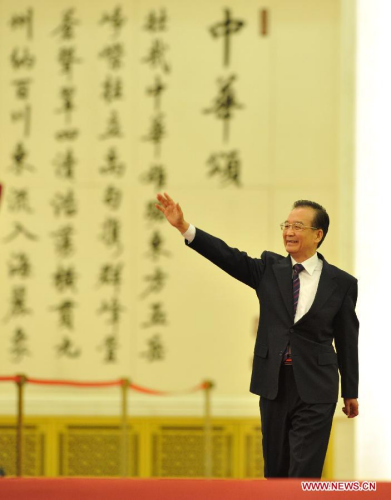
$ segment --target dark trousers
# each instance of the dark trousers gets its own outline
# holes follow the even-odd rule
[[[278,477],[320,478],[322,471],[328,444],[336,403],[326,404],[308,404],[303,402],[298,394],[292,365],[281,365],[278,394],[275,400],[270,400],[260,397],[261,424],[263,437],[264,475],[269,478]]]

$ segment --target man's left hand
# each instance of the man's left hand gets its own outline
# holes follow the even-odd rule
[[[358,400],[354,398],[344,398],[344,405],[345,405],[342,409],[342,410],[348,417],[349,418],[353,418],[359,415],[358,406]]]

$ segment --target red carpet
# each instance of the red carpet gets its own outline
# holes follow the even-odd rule
[[[376,491],[318,491],[310,492],[302,490],[301,480],[292,479],[280,480],[268,480],[180,479],[126,479],[48,478],[1,478],[0,483],[0,500],[7,500],[221,500],[280,500],[309,499],[324,500],[341,499],[345,500],[358,499],[383,500],[391,498],[391,483],[377,482]]]

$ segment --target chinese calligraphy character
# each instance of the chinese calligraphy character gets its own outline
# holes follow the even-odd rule
[[[60,47],[58,54],[58,61],[62,69],[62,73],[63,73],[69,77],[71,77],[73,72],[73,68],[75,64],[79,64],[83,61],[76,56],[75,47]]]
[[[77,206],[73,191],[69,190],[66,194],[56,193],[51,203],[54,209],[55,216],[59,216],[63,215],[69,217],[71,217],[77,214]]]
[[[158,293],[164,288],[166,280],[168,275],[163,271],[159,268],[156,268],[153,274],[148,275],[144,277],[144,281],[148,282],[148,286],[141,295],[141,298],[145,298],[147,296],[151,293]]]
[[[74,151],[72,149],[68,149],[62,154],[58,154],[56,159],[53,162],[56,167],[56,175],[61,178],[66,179],[74,179],[74,172],[75,164],[77,163],[74,155]]]
[[[9,194],[8,201],[10,211],[17,212],[21,212],[32,213],[32,210],[29,204],[29,192],[25,189],[20,189],[12,188]]]
[[[107,206],[113,210],[116,210],[120,207],[122,198],[122,194],[121,190],[120,190],[114,186],[107,186],[106,190],[104,194],[104,202]]]
[[[120,31],[125,23],[127,19],[123,17],[122,10],[120,6],[116,6],[111,14],[107,13],[103,13],[100,23],[101,25],[108,24],[112,26],[113,30],[113,36],[118,36]]]
[[[120,321],[120,315],[125,309],[119,302],[117,298],[115,297],[108,301],[103,301],[101,306],[99,310],[98,309],[98,314],[108,314],[109,316],[107,323],[114,325],[118,325]]]
[[[106,47],[99,53],[99,57],[106,59],[108,64],[109,68],[113,70],[119,70],[122,66],[122,62],[124,55],[124,49],[122,44],[116,43]]]
[[[100,168],[100,172],[104,174],[112,174],[120,178],[124,173],[125,169],[125,164],[118,161],[118,154],[115,148],[110,148],[106,156],[106,161],[107,165]]]
[[[120,237],[121,228],[120,221],[117,219],[111,218],[107,218],[103,223],[102,233],[101,236],[101,240],[109,247],[117,247],[119,253],[121,248]]]
[[[16,29],[26,27],[27,38],[32,41],[33,35],[33,9],[28,8],[25,14],[14,14],[11,18],[10,23],[11,29]]]
[[[237,102],[234,90],[232,85],[236,78],[236,75],[232,75],[226,79],[219,79],[218,82],[220,87],[218,96],[215,98],[214,103],[211,107],[205,110],[205,113],[214,113],[217,118],[223,120],[224,126],[224,140],[228,140],[229,134],[229,121],[232,117],[234,109],[240,109],[244,107]]]
[[[165,52],[168,47],[159,38],[153,41],[149,54],[141,61],[149,64],[153,69],[159,69],[166,73],[170,73],[170,67],[165,58]]]
[[[160,156],[160,148],[162,140],[165,135],[165,130],[163,122],[163,115],[160,113],[154,117],[153,117],[150,129],[148,135],[144,137],[144,140],[152,142],[155,146],[155,156]]]
[[[63,87],[60,91],[60,95],[62,102],[62,107],[57,110],[58,113],[62,113],[65,115],[67,123],[70,123],[71,119],[71,114],[75,108],[73,99],[76,89],[72,87]]]
[[[24,253],[16,253],[16,252],[12,254],[10,259],[8,263],[8,276],[17,276],[22,278],[26,278],[31,276],[31,263],[28,256]]]
[[[65,140],[73,141],[74,140],[78,137],[79,131],[75,128],[72,129],[56,131],[55,138],[60,141]]]
[[[209,168],[209,172],[208,175],[211,176],[217,175],[221,177],[223,184],[235,184],[236,186],[240,186],[240,177],[241,163],[240,159],[238,155],[238,151],[234,150],[230,152],[224,152],[220,153],[212,154],[207,161],[207,164]]]
[[[32,69],[35,63],[36,59],[29,51],[27,47],[22,51],[15,47],[10,57],[11,66],[16,70],[21,68]]]
[[[19,316],[23,316],[32,313],[31,309],[28,308],[26,302],[26,288],[23,286],[15,286],[12,290],[10,309],[9,315],[7,319],[11,317]]]
[[[158,231],[154,231],[150,240],[149,244],[150,252],[146,255],[151,256],[152,260],[157,260],[159,257],[164,256],[168,257],[171,254],[163,248],[164,242],[164,241],[161,235]]]
[[[154,200],[153,200],[149,202],[148,201],[146,208],[145,216],[148,220],[156,222],[160,222],[164,220],[165,220],[164,215],[164,214],[156,209]]]
[[[24,107],[25,108],[18,111],[14,111],[11,113],[11,117],[12,121],[21,121],[21,119],[24,123],[24,136],[27,137],[30,135],[31,123],[31,108],[28,104]]]
[[[57,253],[62,257],[66,257],[70,255],[74,252],[74,247],[72,238],[74,230],[72,226],[65,226],[52,233],[55,239],[55,245]]]
[[[105,264],[101,267],[99,279],[99,283],[103,285],[110,285],[116,287],[120,287],[122,283],[122,277],[123,263],[118,263],[116,264]]]
[[[104,361],[109,363],[110,362],[116,362],[117,360],[117,353],[119,346],[117,338],[113,335],[108,335],[104,340],[103,345],[99,350],[105,349],[105,357]]]
[[[32,172],[36,169],[34,167],[26,163],[25,161],[28,155],[28,151],[27,151],[22,143],[17,143],[15,150],[11,156],[13,161],[13,165],[9,167],[11,171],[17,175],[23,174],[23,171],[28,171]]]
[[[142,175],[141,179],[144,183],[153,185],[155,189],[159,189],[163,188],[166,184],[166,179],[167,175],[163,165],[159,164],[155,164],[150,167],[149,171]]]
[[[73,315],[76,304],[73,300],[65,300],[57,306],[50,309],[60,312],[59,320],[60,326],[72,330],[74,327],[74,322]]]
[[[103,92],[102,96],[105,101],[110,104],[115,101],[121,100],[123,97],[123,88],[122,79],[118,77],[114,77],[109,75],[103,83]]]
[[[116,137],[121,137],[122,135],[117,111],[113,110],[109,119],[107,126],[106,132],[99,137],[102,139],[106,139]]]
[[[225,9],[225,19],[221,22],[217,23],[210,28],[210,32],[214,38],[223,37],[224,39],[224,65],[227,66],[229,65],[230,53],[230,37],[234,34],[239,32],[243,27],[245,23],[241,20],[235,20],[231,18],[231,14],[230,9]]]
[[[81,353],[81,350],[75,346],[73,340],[68,337],[63,337],[63,338],[62,342],[58,345],[56,346],[57,354],[58,357],[65,356],[69,358],[76,358],[80,357]]]
[[[54,35],[59,35],[60,39],[64,41],[68,41],[74,39],[75,35],[75,28],[80,22],[75,17],[75,8],[71,8],[64,11],[62,19],[60,24],[53,32]]]
[[[149,12],[144,27],[146,31],[154,32],[158,32],[165,31],[167,24],[167,15],[165,9],[160,9],[160,13],[153,11]]]
[[[37,241],[38,237],[34,234],[27,230],[22,224],[18,222],[14,222],[14,230],[10,235],[6,237],[3,241],[8,243],[9,242],[17,238],[19,235],[23,235],[26,239],[33,241]]]
[[[141,354],[142,357],[146,357],[148,361],[152,362],[153,361],[162,361],[165,357],[165,349],[162,342],[160,335],[155,334],[147,341],[148,349],[147,351]]]
[[[12,81],[12,83],[15,87],[16,97],[21,100],[24,100],[29,98],[29,93],[30,89],[31,79],[25,78],[20,78],[22,79],[17,79]]]
[[[156,110],[160,110],[161,98],[162,93],[167,89],[166,85],[161,81],[159,76],[156,76],[154,85],[152,87],[148,87],[146,91],[148,95],[153,97],[154,99],[154,106]]]
[[[150,305],[151,309],[150,319],[149,322],[144,322],[142,326],[145,328],[158,325],[164,325],[167,323],[166,319],[166,315],[164,311],[162,309],[162,303],[154,303]]]
[[[68,290],[76,291],[75,283],[77,278],[77,276],[74,268],[72,267],[65,268],[60,266],[54,274],[53,279],[54,277],[54,285],[57,290],[61,292]]]
[[[22,328],[17,328],[12,336],[11,341],[12,346],[10,350],[13,362],[17,362],[21,361],[24,357],[32,355],[27,345],[28,338],[26,334]]]

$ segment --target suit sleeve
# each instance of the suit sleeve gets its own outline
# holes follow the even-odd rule
[[[337,353],[339,369],[341,376],[341,396],[344,398],[358,398],[358,392],[359,373],[358,362],[358,344],[359,322],[355,312],[358,291],[357,284],[357,280],[355,280],[348,290],[340,310],[335,318],[334,329],[335,344]]]
[[[249,257],[246,253],[234,248],[229,247],[224,241],[205,232],[196,227],[196,235],[194,239],[190,244],[185,240],[186,245],[193,249],[219,267],[233,277],[254,289],[257,289],[264,272],[265,263],[262,258],[258,259]]]

